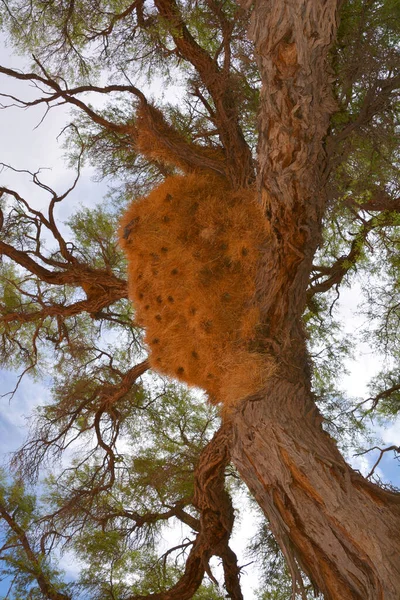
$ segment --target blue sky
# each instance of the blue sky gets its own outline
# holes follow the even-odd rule
[[[39,384],[35,384],[28,378],[24,378],[21,383],[15,397],[11,400],[7,395],[0,399],[0,451],[2,455],[16,450],[19,448],[26,436],[27,427],[29,424],[29,415],[33,407],[41,402],[42,399],[48,400],[49,396],[48,391]],[[5,370],[0,370],[0,394],[2,395],[7,393],[15,387],[17,380],[16,374]]]

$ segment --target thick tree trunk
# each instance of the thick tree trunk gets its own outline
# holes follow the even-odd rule
[[[282,378],[277,378],[271,381],[263,394],[245,401],[232,416],[234,432],[232,451],[232,460],[269,520],[271,528],[289,563],[293,575],[297,577],[295,559],[327,600],[398,600],[400,592],[400,562],[399,543],[400,517],[400,496],[385,491],[366,481],[345,463],[332,439],[321,427],[321,419],[307,389],[300,383]]]
[[[253,5],[251,36],[255,43],[263,85],[259,123],[259,180],[260,196],[270,228],[270,240],[261,264],[258,284],[259,302],[262,307],[266,350],[276,359],[277,371],[263,392],[236,405],[230,416],[233,426],[232,460],[269,520],[271,528],[287,559],[295,580],[300,581],[298,565],[305,571],[327,600],[396,600],[400,597],[400,566],[398,533],[400,529],[400,497],[370,484],[345,463],[334,442],[321,426],[322,421],[311,395],[309,365],[300,318],[305,308],[307,284],[314,254],[320,238],[325,204],[325,189],[330,164],[323,143],[334,107],[329,79],[328,52],[336,34],[338,0],[254,0],[241,0],[245,6]]]
[[[270,227],[270,237],[260,272],[259,291],[264,313],[264,320],[269,329],[269,336],[280,343],[286,343],[292,336],[286,323],[296,321],[304,311],[307,285],[313,258],[321,237],[322,221],[325,209],[327,175],[329,171],[329,161],[324,148],[323,141],[327,133],[331,114],[336,110],[330,80],[328,53],[336,34],[338,0],[256,0],[251,19],[250,35],[254,41],[262,82],[258,130],[259,129],[258,153],[260,198]]]

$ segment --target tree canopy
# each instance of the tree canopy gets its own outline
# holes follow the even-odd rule
[[[261,565],[260,600],[309,599],[316,594],[328,599],[395,600],[400,568],[393,549],[399,541],[383,533],[400,523],[398,490],[378,478],[378,462],[391,451],[398,458],[400,447],[378,445],[369,439],[369,419],[394,420],[400,411],[400,296],[399,67],[400,9],[397,0],[295,1],[139,0],[66,0],[62,2],[3,0],[0,10],[0,27],[12,48],[28,59],[25,71],[0,64],[1,79],[15,84],[15,91],[0,93],[2,110],[41,108],[41,121],[61,106],[70,110],[62,135],[66,162],[74,174],[70,189],[57,190],[46,183],[46,171],[3,162],[0,186],[0,367],[18,372],[17,388],[23,377],[33,377],[51,390],[51,401],[36,409],[27,440],[14,456],[0,486],[0,562],[10,589],[5,598],[119,600],[242,599],[241,566],[229,543],[235,518],[247,488],[261,525],[247,556]],[[118,224],[128,204],[176,176],[196,177],[198,173],[211,175],[234,194],[254,197],[262,208],[269,241],[261,249],[252,293],[257,309],[257,334],[250,349],[261,360],[275,363],[263,385],[244,397],[229,388],[229,407],[210,404],[204,394],[156,374],[140,320],[128,296],[127,261],[118,243]],[[383,357],[381,370],[371,378],[368,397],[347,398],[338,380],[347,359],[357,354],[357,341],[346,336],[338,309],[344,288],[358,291],[363,324],[359,341],[366,340]],[[94,206],[83,205],[62,223],[58,212],[79,189],[81,176],[88,165],[111,184],[108,195]],[[345,454],[366,452],[375,445],[375,463],[366,479],[346,466],[335,445]],[[70,551],[82,564],[79,579],[67,582],[57,565],[61,552]],[[6,184],[15,175],[31,179],[30,187]],[[167,547],[163,537],[172,529],[182,534]],[[350,528],[352,509],[365,524],[354,521],[355,533]],[[221,210],[231,195],[221,193]]]

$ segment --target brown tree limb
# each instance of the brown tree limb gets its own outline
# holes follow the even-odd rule
[[[95,111],[75,96],[87,92],[94,92],[102,94],[108,94],[112,92],[126,92],[131,94],[143,102],[147,102],[145,96],[139,89],[132,85],[111,85],[102,87],[89,85],[81,86],[69,89],[63,89],[57,81],[48,75],[46,71],[44,77],[35,73],[23,73],[0,65],[0,73],[18,80],[27,81],[42,85],[54,91],[52,93],[44,92],[45,95],[34,100],[30,101],[24,101],[19,98],[8,96],[5,94],[0,94],[0,96],[9,97],[14,100],[23,107],[28,107],[43,104],[49,104],[56,100],[61,99],[68,103],[77,107],[89,116],[92,121],[111,131],[118,133],[125,133],[129,132],[129,127],[125,124],[118,124],[110,121]],[[38,66],[44,70],[41,64],[37,60]]]
[[[200,460],[195,472],[195,494],[193,503],[200,512],[200,532],[197,536],[186,562],[184,574],[178,582],[167,591],[144,596],[140,595],[129,596],[126,600],[189,600],[199,587],[208,568],[208,562],[213,554],[222,554],[225,558],[226,569],[230,569],[229,590],[234,600],[242,600],[240,588],[232,582],[234,575],[234,552],[224,552],[225,546],[228,542],[234,519],[233,510],[229,495],[224,488],[224,472],[229,459],[230,431],[230,425],[226,424],[221,427],[201,453]],[[236,580],[238,583],[238,568]]]
[[[19,250],[8,244],[0,240],[0,255],[3,254],[28,271],[39,278],[43,282],[55,285],[78,285],[84,287],[84,285],[96,287],[102,287],[114,290],[117,295],[119,292],[121,298],[127,296],[127,284],[125,280],[121,279],[105,270],[95,269],[88,267],[82,263],[76,263],[70,266],[66,262],[66,268],[62,271],[52,271],[47,269],[39,264],[30,257],[27,252]]]
[[[138,111],[135,125],[132,129],[132,134],[136,142],[137,149],[147,157],[156,161],[165,162],[181,168],[186,172],[208,169],[225,176],[226,168],[224,157],[221,148],[211,148],[190,142],[175,130],[165,119],[161,111],[147,103],[142,103]]]
[[[379,455],[372,468],[366,476],[366,480],[367,479],[371,478],[382,459],[385,453],[393,451],[398,454],[400,454],[400,447],[395,445],[390,446],[383,449],[377,446],[372,447],[365,451],[356,453],[355,456],[361,456],[366,454],[374,450],[379,450]]]
[[[4,163],[0,163],[0,167],[11,170],[17,173],[28,173],[32,178],[34,185],[44,190],[50,194],[51,198],[48,209],[48,219],[41,211],[33,209],[25,199],[15,190],[0,185],[0,194],[13,197],[17,202],[25,207],[30,214],[26,216],[30,219],[32,214],[39,222],[38,232],[38,236],[40,231],[39,227],[43,224],[53,235],[59,246],[61,255],[67,262],[74,263],[78,262],[68,249],[67,245],[59,230],[54,217],[54,213],[55,205],[65,199],[75,188],[80,178],[81,162],[83,151],[82,147],[77,162],[77,172],[74,180],[72,184],[63,194],[59,195],[51,188],[40,180],[38,175],[40,171],[34,173],[26,170],[17,169]],[[46,261],[45,257],[39,256],[42,260]],[[38,246],[40,246],[40,240],[38,239]]]
[[[231,39],[235,24],[235,17],[230,20],[227,18],[223,10],[221,3],[214,0],[206,0],[207,5],[210,9],[217,17],[219,22],[223,40],[220,48],[214,58],[214,60],[218,57],[219,51],[223,48],[224,54],[223,71],[228,74],[231,67]],[[239,6],[236,9],[236,14],[240,11]]]
[[[325,146],[327,154],[329,158],[329,166],[326,172],[326,176],[333,172],[347,159],[352,148],[352,144],[347,142],[352,134],[362,134],[364,129],[368,127],[375,116],[380,114],[384,114],[387,109],[389,109],[397,94],[397,98],[400,91],[400,75],[397,76],[382,80],[377,79],[366,92],[359,111],[354,115],[352,119],[343,126],[335,129],[326,137]],[[376,210],[374,207],[370,210]]]
[[[348,254],[339,258],[329,267],[315,267],[316,273],[311,279],[311,285],[307,292],[307,299],[309,302],[315,294],[326,292],[336,285],[340,284],[347,273],[356,265],[364,250],[364,246],[367,240],[368,234],[375,229],[394,225],[393,212],[385,212],[364,222],[364,223],[357,235],[353,239],[350,250]],[[315,283],[314,282],[323,276],[327,277],[323,281]]]
[[[4,228],[8,230],[13,234],[20,223],[31,225],[35,228],[34,238],[24,232],[20,249],[6,242],[6,234],[0,242],[0,255],[6,256],[15,263],[33,275],[40,281],[54,285],[81,286],[87,295],[87,300],[78,302],[68,306],[63,306],[56,303],[45,303],[37,296],[36,301],[42,305],[42,309],[29,312],[25,312],[21,310],[2,315],[0,319],[4,322],[31,322],[38,318],[57,315],[72,316],[86,310],[93,314],[112,303],[127,296],[127,282],[114,274],[107,262],[105,269],[91,268],[79,260],[70,250],[67,243],[61,234],[54,219],[54,212],[55,204],[65,199],[75,187],[79,178],[79,163],[78,172],[73,183],[63,194],[59,195],[39,179],[38,174],[22,170],[32,176],[33,183],[51,195],[47,217],[42,211],[36,210],[16,191],[0,185],[0,193],[13,197],[18,205],[26,211],[23,215],[13,208]],[[61,256],[65,261],[61,260],[55,255],[45,256],[41,250],[42,242],[41,235],[42,225],[50,232],[58,244]],[[31,243],[32,239],[36,240],[34,248],[24,249],[25,242]],[[17,172],[21,170],[2,165]],[[23,290],[19,290],[27,295]]]
[[[370,199],[359,202],[351,197],[345,199],[345,204],[351,208],[358,211],[375,212],[375,211],[380,212],[386,211],[391,212],[400,212],[400,198],[395,198],[389,195],[385,190],[377,189]]]
[[[240,582],[240,567],[238,566],[236,554],[231,549],[227,543],[219,552],[218,556],[222,559],[222,563],[224,575],[225,587],[229,598],[233,600],[243,600]]]
[[[245,140],[239,124],[238,108],[233,95],[234,85],[230,76],[219,68],[218,64],[196,41],[189,31],[181,16],[177,3],[173,0],[155,0],[155,5],[160,15],[168,26],[172,37],[180,55],[192,65],[199,74],[201,80],[208,90],[214,102],[215,108],[215,120],[226,155],[229,173],[232,183],[238,187],[245,186],[254,180],[254,166],[250,150]]]
[[[339,131],[327,139],[329,151],[331,154],[331,143],[334,146],[344,141],[355,131],[359,130],[368,123],[370,122],[374,115],[380,112],[392,102],[394,94],[399,91],[400,85],[400,75],[381,80],[377,79],[366,93],[360,110],[356,116]]]
[[[191,502],[191,500],[178,502],[168,510],[164,512],[154,513],[148,513],[141,514],[135,511],[130,510],[112,511],[103,516],[99,516],[96,520],[104,527],[111,520],[119,518],[125,518],[134,522],[133,530],[135,530],[149,524],[153,524],[162,521],[168,520],[174,517],[190,527],[193,531],[200,532],[200,520],[186,512],[183,507]]]
[[[379,393],[375,396],[367,399],[365,402],[369,401],[373,402],[370,410],[374,410],[378,405],[381,399],[382,400],[388,398],[394,393],[400,391],[400,383],[394,385],[389,388],[386,389]]]
[[[127,298],[127,293],[124,295],[116,294],[109,288],[104,288],[104,292],[87,300],[77,301],[69,305],[65,305],[60,303],[54,303],[45,307],[40,310],[36,310],[31,312],[13,312],[0,315],[0,322],[7,323],[15,322],[22,323],[42,321],[48,317],[55,317],[59,316],[63,319],[86,312],[96,318],[100,311],[104,308],[123,298]]]
[[[126,373],[120,374],[118,383],[112,384],[101,384],[86,394],[84,390],[80,390],[79,402],[70,397],[66,398],[64,403],[58,405],[57,412],[54,417],[35,421],[30,438],[19,451],[15,453],[11,464],[27,479],[35,479],[38,475],[39,469],[43,462],[50,452],[56,457],[60,455],[69,445],[68,437],[77,421],[85,409],[90,410],[95,415],[114,411],[114,415],[119,402],[131,391],[137,379],[143,375],[149,368],[149,361],[145,360],[130,368]],[[78,437],[82,432],[78,427],[78,432],[74,438]],[[78,495],[82,495],[84,491],[80,489]],[[58,430],[57,423],[62,424]],[[100,431],[100,440],[103,440]]]
[[[16,535],[30,564],[30,573],[36,580],[43,596],[49,600],[71,600],[71,596],[63,593],[56,590],[48,575],[42,566],[42,560],[32,548],[25,531],[17,522],[13,515],[8,512],[6,507],[0,499],[0,515],[11,529]]]
[[[142,92],[133,85],[110,85],[102,87],[91,85],[80,86],[73,88],[61,88],[57,81],[45,72],[45,76],[40,76],[34,73],[23,73],[0,66],[0,72],[15,79],[32,81],[48,87],[54,91],[31,101],[24,101],[18,98],[4,94],[0,95],[14,100],[17,104],[25,108],[42,104],[50,105],[59,99],[80,109],[96,124],[114,133],[128,135],[137,151],[141,151],[145,156],[158,162],[162,161],[182,167],[185,171],[190,170],[207,168],[224,175],[226,170],[224,157],[220,155],[218,159],[213,157],[217,152],[202,146],[189,142],[170,125],[166,121],[161,112],[150,104]],[[137,123],[116,123],[107,119],[80,100],[75,96],[89,92],[108,94],[115,92],[132,94],[139,100],[139,107]],[[160,148],[164,148],[164,153],[160,152]],[[153,150],[158,147],[158,153]]]
[[[110,21],[107,27],[99,31],[96,31],[92,36],[88,36],[88,39],[93,40],[100,36],[102,37],[106,37],[112,34],[114,28],[117,23],[124,20],[128,16],[135,12],[135,10],[138,14],[143,7],[144,0],[135,0],[132,4],[128,5],[126,9],[119,13],[112,14]],[[139,15],[138,17],[138,23],[139,21]]]

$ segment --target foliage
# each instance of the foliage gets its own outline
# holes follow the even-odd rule
[[[42,172],[28,173],[34,189],[47,197],[47,209],[6,183],[0,187],[0,366],[36,376],[52,389],[52,402],[36,411],[27,442],[13,459],[16,482],[3,480],[1,490],[3,574],[11,581],[10,598],[78,598],[132,600],[152,593],[160,595],[185,580],[186,567],[198,558],[193,599],[240,598],[239,567],[228,546],[232,524],[222,510],[212,513],[225,538],[211,550],[202,539],[207,511],[201,501],[200,466],[219,423],[218,410],[209,406],[199,394],[148,374],[147,348],[128,296],[125,259],[117,243],[117,225],[127,202],[149,193],[167,177],[205,165],[239,186],[253,186],[260,81],[254,49],[246,36],[249,14],[234,1],[146,0],[86,0],[58,2],[6,0],[0,10],[0,25],[15,49],[33,61],[27,75],[0,66],[0,73],[34,88],[11,98],[2,93],[4,104],[55,110],[59,103],[71,106],[72,121],[63,131],[66,157],[77,178],[69,190],[59,194],[48,186]],[[348,0],[343,3],[337,41],[331,52],[332,77],[337,105],[324,146],[330,167],[327,182],[328,201],[322,237],[310,276],[303,325],[307,331],[314,391],[326,428],[348,455],[369,442],[365,415],[395,419],[399,412],[400,243],[399,150],[399,6],[397,1]],[[342,289],[355,287],[362,289],[361,311],[367,321],[363,335],[385,358],[384,368],[370,381],[371,398],[346,398],[339,382],[346,360],[354,354],[357,340],[344,334],[339,310]],[[262,561],[264,576],[260,600],[288,600],[292,581],[267,524],[263,523],[251,551]],[[62,224],[56,217],[56,208],[67,204],[86,163],[95,167],[99,178],[108,178],[115,192],[91,209],[84,205]],[[56,548],[71,550],[84,563],[77,586],[67,583],[55,566]],[[208,563],[214,553],[222,562],[226,589],[222,592]],[[183,538],[162,551],[163,541],[179,525]],[[37,502],[26,486],[41,477],[41,500]],[[156,138],[161,146],[159,156],[142,150]],[[213,502],[226,502],[221,493],[213,495]],[[174,164],[164,158],[169,152],[178,158]],[[17,170],[3,165],[6,174]],[[302,596],[310,597],[311,587]]]
[[[34,600],[50,597],[48,593],[61,594],[59,598],[67,598],[73,586],[63,583],[63,574],[55,567],[49,553],[51,545],[38,520],[39,510],[35,496],[27,492],[22,482],[17,480],[10,483],[2,471],[1,475],[0,496],[1,536],[2,544],[0,551],[0,558],[1,562],[0,577],[12,580],[12,589],[10,599],[17,600],[28,597]]]

